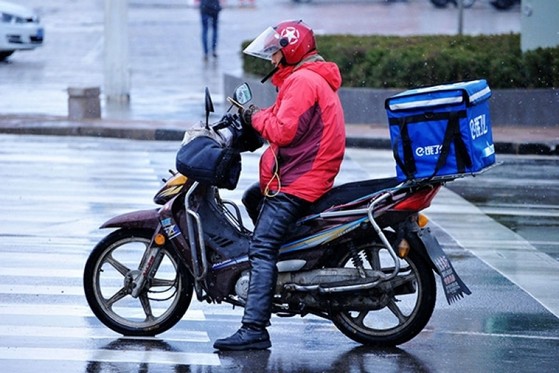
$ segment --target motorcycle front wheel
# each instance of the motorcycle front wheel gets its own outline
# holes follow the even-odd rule
[[[409,253],[404,259],[400,259],[400,269],[396,279],[399,284],[397,288],[388,290],[374,289],[354,294],[357,299],[352,304],[359,303],[360,298],[364,306],[346,310],[334,310],[330,312],[331,319],[338,329],[345,335],[351,339],[362,344],[383,347],[392,347],[407,342],[421,332],[428,322],[433,312],[436,299],[436,285],[433,271],[426,261],[412,248]],[[394,263],[386,249],[379,242],[358,246],[358,254],[365,268],[390,273],[394,268]],[[339,260],[338,267],[355,268],[355,257],[348,253]]]
[[[140,266],[153,235],[153,231],[148,229],[120,229],[109,234],[96,245],[85,264],[83,282],[86,299],[95,316],[105,325],[116,332],[128,336],[154,336],[168,330],[181,320],[190,305],[193,289],[191,278],[180,262],[172,248],[163,247],[159,254],[160,263],[137,297],[131,295],[131,284],[138,275]]]

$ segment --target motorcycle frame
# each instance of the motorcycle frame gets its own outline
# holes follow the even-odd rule
[[[346,204],[337,204],[319,213],[308,215],[299,220],[295,232],[290,232],[290,238],[280,249],[278,263],[278,285],[281,278],[289,280],[289,275],[296,275],[305,281],[305,275],[322,275],[321,268],[331,268],[333,258],[348,253],[359,244],[377,242],[388,251],[394,263],[394,269],[389,274],[376,270],[367,270],[366,281],[333,285],[325,284],[302,285],[292,281],[276,286],[276,294],[286,294],[290,292],[313,293],[326,302],[329,294],[346,294],[363,291],[388,284],[399,272],[399,258],[394,247],[399,247],[403,241],[429,263],[432,269],[440,276],[449,304],[470,292],[457,275],[449,261],[439,244],[428,228],[420,228],[417,222],[418,212],[429,206],[431,201],[449,177],[444,177],[405,183],[379,190],[373,190],[370,194],[359,197]],[[191,276],[198,300],[244,306],[244,300],[237,295],[236,286],[242,275],[248,280],[250,265],[248,255],[251,233],[243,224],[239,208],[234,202],[222,200],[216,187],[185,179],[184,185],[173,195],[166,196],[165,202],[157,199],[162,193],[157,194],[155,199],[164,205],[159,209],[137,211],[115,217],[104,224],[102,228],[142,228],[155,230],[154,236],[145,253],[150,253],[139,270],[141,277],[153,273],[153,267],[163,245],[168,245],[179,255],[179,262]],[[274,308],[274,312],[285,311],[289,313],[313,313],[326,318],[325,312],[315,309],[295,310],[287,309]],[[385,233],[385,228],[392,228],[391,243]],[[135,279],[138,290],[145,279]],[[166,238],[162,241],[155,239],[158,235]],[[362,266],[358,271],[365,271]]]
[[[243,304],[242,300],[231,298],[235,284],[242,272],[250,269],[248,250],[250,239],[250,232],[243,225],[240,212],[235,203],[221,200],[217,188],[193,182],[188,185],[175,197],[164,205],[159,212],[159,221],[169,240],[180,255],[194,280],[196,293],[199,300],[224,301]],[[400,269],[398,256],[383,231],[383,227],[405,219],[401,212],[388,212],[389,208],[407,194],[404,189],[395,189],[379,193],[347,205],[344,209],[336,211],[327,211],[304,218],[300,222],[306,232],[295,236],[280,248],[278,264],[298,260],[306,263],[300,268],[290,268],[291,270],[302,271],[315,268],[329,257],[329,250],[353,242],[364,229],[368,233],[374,232],[374,239],[379,240],[386,249],[394,261],[394,270],[388,274],[381,272],[376,273],[375,280],[365,284],[324,288],[317,286],[304,286],[292,285],[289,290],[304,291],[316,291],[324,294],[366,290],[395,277]],[[211,238],[214,229],[219,229],[221,245]],[[221,260],[207,260],[210,251]],[[402,213],[407,216],[415,214],[416,210]],[[229,210],[226,205],[233,206],[234,213]],[[186,239],[182,233],[186,231]]]

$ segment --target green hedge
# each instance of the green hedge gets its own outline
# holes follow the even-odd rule
[[[520,47],[520,34],[500,35],[468,36],[413,36],[407,37],[383,36],[326,35],[317,37],[318,50],[323,57],[338,64],[342,73],[343,85],[347,87],[395,88],[407,88],[486,78],[491,88],[544,88],[559,87],[559,47],[540,49],[522,54]],[[271,70],[270,62],[248,56],[243,54],[244,72],[263,76]],[[242,48],[246,47],[250,41],[244,41]]]

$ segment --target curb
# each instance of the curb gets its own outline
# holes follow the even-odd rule
[[[184,133],[184,123],[137,121],[111,121],[99,119],[70,121],[67,117],[43,116],[11,115],[0,115],[0,133],[26,135],[65,136],[83,136],[141,140],[164,141],[182,141]],[[494,142],[496,152],[502,154],[529,155],[559,155],[559,145],[549,141],[549,139],[518,141],[512,141],[508,140]],[[348,148],[358,148],[391,149],[390,139],[385,135],[367,133],[367,125],[348,125],[348,130],[346,143]]]

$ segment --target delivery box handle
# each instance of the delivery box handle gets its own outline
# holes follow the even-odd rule
[[[399,155],[398,147],[399,143],[395,142],[392,147],[394,159],[400,168],[406,175],[406,179],[412,179],[416,171],[416,167],[411,146],[412,142],[409,136],[407,124],[409,119],[413,117],[406,117],[402,118],[396,118],[390,119],[390,125],[398,125],[399,127],[404,159],[403,161]]]
[[[459,173],[464,173],[466,167],[472,167],[472,162],[465,143],[462,138],[460,130],[460,125],[459,121],[461,117],[466,117],[466,111],[449,112],[449,121],[446,129],[440,154],[434,171],[431,178],[435,176],[440,169],[445,164],[449,154],[451,142],[454,146],[457,165],[457,169]]]

